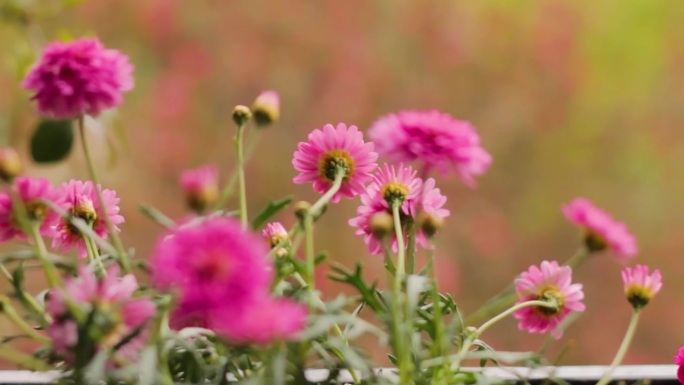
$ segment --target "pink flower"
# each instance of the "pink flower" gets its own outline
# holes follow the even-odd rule
[[[264,126],[277,121],[280,116],[280,98],[278,93],[272,90],[268,90],[260,93],[252,105],[252,110],[254,118],[258,126]]]
[[[207,165],[194,169],[190,169],[183,171],[180,177],[180,184],[186,196],[186,200],[189,207],[198,212],[202,212],[210,206],[216,203],[219,197],[218,170],[214,165]]]
[[[469,122],[456,119],[445,113],[436,110],[428,111],[404,110],[399,112],[386,115],[374,122],[368,132],[370,138],[375,142],[379,153],[394,162],[405,162],[418,161],[423,169],[427,171],[435,169],[444,175],[453,169],[468,186],[474,187],[475,183],[475,177],[484,174],[492,162],[492,156],[481,147],[479,136],[475,129]]]
[[[608,214],[604,211],[598,208],[586,198],[575,198],[568,204],[562,207],[563,214],[573,223],[583,228],[585,232],[585,236],[584,240],[587,248],[594,252],[609,249],[623,262],[627,259],[635,256],[638,252],[638,247],[634,237],[623,223],[615,220]]]
[[[289,237],[287,230],[283,226],[280,222],[271,222],[273,223],[268,223],[262,232],[262,236],[268,241],[271,247],[274,247],[283,241],[288,239]]]
[[[33,99],[37,100],[39,112],[47,117],[59,119],[73,118],[86,114],[97,116],[101,111],[118,106],[123,100],[123,92],[131,90],[134,84],[132,76],[133,68],[128,58],[117,50],[107,49],[95,38],[83,38],[69,42],[53,42],[47,45],[39,61],[31,70],[23,82],[24,89],[35,91]]]
[[[415,175],[418,173],[409,166],[400,165],[396,168],[392,165],[384,164],[374,176],[373,180],[368,186],[365,193],[361,194],[361,204],[357,209],[357,216],[349,220],[350,225],[357,228],[355,235],[364,235],[364,240],[372,255],[378,255],[382,253],[382,242],[373,233],[371,224],[374,216],[380,213],[387,213],[392,216],[392,207],[391,202],[397,199],[401,201],[400,212],[400,218],[404,235],[408,236],[409,231],[415,220],[419,209],[440,219],[450,215],[448,210],[442,208],[446,201],[446,197],[440,194],[440,190],[436,188],[434,179],[429,178],[425,183]],[[416,234],[416,243],[429,249],[430,244],[428,239],[422,231],[418,230]],[[391,231],[392,247],[396,252],[397,248],[396,236],[393,229]]]
[[[678,351],[678,353],[674,358],[674,362],[677,366],[678,364],[677,377],[678,379],[681,384],[684,385],[684,347],[680,347]]]
[[[265,345],[277,341],[287,341],[295,339],[306,325],[307,315],[307,310],[305,306],[288,299],[279,299],[265,298],[261,301],[255,303],[249,307],[244,315],[237,317],[228,311],[223,318],[223,322],[219,323],[215,328],[216,332],[233,343],[238,344],[255,343],[259,345]]]
[[[109,218],[115,230],[119,231],[118,225],[125,222],[123,216],[119,215],[120,209],[118,205],[120,201],[114,190],[107,189],[101,190],[103,200],[105,205],[104,209],[100,206],[97,196],[97,192],[93,181],[72,180],[62,185],[60,190],[66,199],[62,207],[73,218],[80,218],[88,223],[92,223],[92,229],[100,238],[107,239],[108,231],[105,220],[105,215]],[[56,232],[52,244],[53,248],[65,252],[77,248],[77,255],[82,258],[87,255],[85,244],[82,236],[79,230],[69,223],[68,219],[63,219],[56,225]],[[103,188],[98,184],[99,189]]]
[[[553,301],[559,305],[557,309],[540,306],[528,306],[514,312],[514,317],[520,320],[518,326],[519,330],[526,330],[532,333],[543,333],[552,330],[552,335],[557,339],[562,336],[563,331],[557,328],[563,319],[572,311],[584,311],[585,306],[582,302],[584,295],[581,284],[572,284],[572,269],[567,266],[561,266],[555,261],[543,261],[540,267],[530,266],[528,271],[522,273],[520,277],[515,280],[515,286],[519,299],[518,303],[536,300],[542,300]]]
[[[92,350],[84,353],[93,355],[102,349],[117,346],[133,333],[138,333],[115,352],[117,359],[111,360],[109,364],[114,365],[122,359],[132,361],[136,359],[147,337],[147,333],[144,327],[155,314],[156,306],[149,299],[133,296],[138,287],[136,278],[130,274],[118,278],[119,270],[116,266],[110,268],[105,277],[99,280],[87,266],[80,265],[78,278],[72,279],[66,283],[64,291],[52,291],[45,306],[54,321],[47,327],[47,334],[52,340],[52,351],[68,362],[73,362],[75,352],[80,343]],[[72,317],[65,302],[67,298],[78,308],[85,312],[97,312],[98,316],[86,317],[96,321],[81,325]],[[91,346],[84,341],[79,341],[79,331],[83,327],[81,333],[89,336],[95,340],[95,346]]]
[[[14,180],[12,188],[24,204],[29,220],[40,222],[39,230],[41,235],[48,236],[54,236],[55,232],[53,228],[60,218],[57,213],[42,201],[51,201],[56,205],[60,206],[64,200],[64,194],[58,190],[54,188],[48,180],[44,178],[19,177]],[[21,239],[26,239],[25,235],[19,226],[13,210],[13,204],[10,195],[6,192],[0,194],[0,241],[7,241],[15,237]]]
[[[662,287],[662,277],[659,270],[655,269],[649,275],[649,268],[644,265],[637,265],[633,268],[625,267],[621,273],[626,297],[635,309],[639,309],[647,305],[652,298],[659,292]]]
[[[340,122],[336,128],[329,124],[325,125],[322,129],[316,129],[309,134],[307,142],[299,143],[298,148],[293,157],[292,163],[295,169],[301,173],[292,180],[299,184],[313,182],[313,187],[316,192],[323,194],[331,188],[338,170],[344,170],[345,174],[340,190],[332,196],[331,202],[338,202],[342,196],[351,198],[365,190],[363,184],[372,178],[371,173],[376,167],[377,154],[373,151],[374,147],[373,143],[363,141],[363,135],[356,126],[348,126]]]

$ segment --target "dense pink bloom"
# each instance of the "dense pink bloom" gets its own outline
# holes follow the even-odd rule
[[[361,194],[361,204],[357,209],[357,216],[349,220],[350,225],[357,228],[355,235],[362,235],[372,255],[382,254],[382,243],[373,233],[371,229],[371,221],[374,215],[380,213],[392,214],[391,200],[401,197],[403,201],[400,208],[400,218],[405,236],[416,219],[417,213],[421,210],[440,219],[444,218],[450,214],[448,210],[442,208],[446,201],[446,197],[442,195],[439,189],[435,187],[435,181],[431,178],[424,182],[416,176],[417,172],[412,167],[401,164],[397,166],[384,164],[374,176],[373,180],[368,186],[365,193]],[[429,241],[421,229],[416,232],[416,243],[424,247],[430,247]],[[392,230],[392,247],[396,252],[397,248],[396,237]]]
[[[678,366],[677,377],[681,384],[684,385],[684,347],[680,347],[678,351],[678,353],[674,358],[674,363]]]
[[[59,215],[52,209],[41,201],[50,201],[59,206],[64,202],[64,194],[53,186],[46,178],[19,177],[15,179],[11,188],[15,191],[25,206],[29,219],[41,221],[39,230],[41,235],[48,236],[54,236],[55,232],[53,228],[60,219]],[[22,239],[26,239],[25,235],[19,227],[13,213],[13,204],[9,193],[5,192],[0,194],[0,241],[7,241],[15,237]]]
[[[75,347],[79,342],[79,327],[76,320],[71,318],[65,301],[66,297],[76,306],[86,312],[96,311],[101,315],[93,319],[100,321],[107,319],[105,324],[83,325],[79,326],[94,328],[100,336],[93,353],[101,349],[114,347],[136,330],[144,326],[155,315],[156,307],[152,301],[146,298],[137,298],[133,296],[138,287],[136,277],[130,274],[118,278],[119,270],[116,266],[109,269],[105,277],[99,280],[86,265],[80,265],[78,278],[71,279],[66,283],[64,291],[59,290],[51,292],[45,308],[54,321],[47,327],[47,334],[52,340],[52,350],[67,361],[72,361]],[[118,359],[135,360],[144,344],[147,334],[144,330],[115,351]]]
[[[219,196],[218,169],[212,165],[208,165],[193,169],[189,169],[182,172],[179,180],[182,188],[186,196],[187,202],[190,207],[200,212],[212,205],[218,200]]]
[[[105,215],[109,218],[115,230],[119,231],[118,225],[124,222],[124,218],[119,214],[120,210],[118,205],[120,201],[114,190],[107,189],[101,190],[103,200],[105,205],[104,209],[100,206],[95,185],[92,181],[72,180],[62,185],[60,190],[65,198],[62,208],[72,217],[81,218],[87,222],[92,221],[92,229],[100,238],[107,239],[108,231],[105,220]],[[62,219],[56,227],[57,232],[52,243],[53,248],[66,252],[76,247],[79,257],[85,257],[87,253],[84,241],[78,229],[71,225],[67,219]],[[99,184],[98,188],[103,189]]]
[[[268,90],[260,93],[252,105],[252,111],[255,119],[258,125],[266,125],[274,122],[278,120],[280,116],[280,96],[276,91]]]
[[[321,129],[315,129],[308,136],[308,142],[299,143],[298,148],[293,157],[292,163],[295,169],[301,173],[292,180],[299,184],[313,182],[314,191],[324,194],[332,187],[338,167],[346,171],[340,190],[332,197],[331,202],[338,202],[342,196],[351,198],[365,190],[363,184],[372,178],[371,173],[376,167],[377,153],[373,152],[374,147],[373,143],[363,141],[363,135],[356,126],[348,126],[342,123],[334,127],[328,123]]]
[[[261,345],[265,345],[275,341],[285,341],[295,339],[306,325],[307,317],[307,311],[306,306],[288,299],[279,299],[265,298],[255,303],[247,309],[245,314],[238,317],[227,311],[222,322],[215,327],[215,331],[233,343],[242,344],[251,342]]]
[[[74,118],[84,114],[96,116],[103,110],[118,106],[123,101],[123,92],[131,90],[134,84],[132,76],[133,67],[126,56],[119,51],[105,48],[96,38],[82,38],[69,42],[53,42],[47,45],[39,61],[31,70],[23,82],[23,88],[36,92],[33,97],[37,102],[39,112],[47,117],[61,119]]]
[[[585,242],[588,248],[592,251],[598,251],[606,249],[610,249],[616,256],[623,260],[627,259],[634,256],[638,253],[638,248],[635,237],[631,234],[626,226],[621,222],[614,220],[609,214],[597,207],[590,201],[584,198],[575,198],[568,204],[563,206],[562,210],[567,219],[585,230]]]
[[[555,261],[543,261],[540,266],[530,266],[528,270],[515,280],[515,289],[520,299],[517,303],[535,300],[554,299],[559,305],[558,310],[539,306],[529,306],[518,310],[512,315],[520,321],[517,327],[521,330],[526,330],[533,333],[541,333],[552,331],[553,337],[560,338],[563,331],[557,328],[563,319],[572,311],[584,311],[585,306],[582,302],[584,295],[581,284],[572,284],[572,269],[567,266],[561,266]]]
[[[475,129],[469,122],[456,119],[445,113],[435,110],[427,111],[405,110],[399,112],[386,115],[374,122],[368,133],[370,138],[375,142],[379,153],[394,162],[403,162],[418,161],[422,168],[428,170],[435,169],[444,175],[453,169],[466,184],[472,187],[475,183],[475,177],[483,174],[488,168],[492,161],[491,155],[481,147],[479,135]]]
[[[268,241],[271,247],[274,247],[282,241],[288,239],[288,232],[280,222],[271,222],[273,223],[268,223],[262,232],[262,236]]]
[[[624,286],[625,294],[629,302],[636,308],[640,308],[646,305],[662,288],[662,277],[659,269],[654,269],[652,273],[649,273],[649,268],[644,265],[637,265],[633,268],[625,267],[621,273]]]

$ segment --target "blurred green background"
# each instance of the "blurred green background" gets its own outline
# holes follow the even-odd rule
[[[562,218],[559,206],[576,196],[586,196],[627,224],[637,236],[642,252],[636,261],[663,269],[665,287],[643,314],[642,323],[625,364],[669,363],[684,339],[679,317],[684,307],[681,254],[684,244],[684,184],[681,177],[684,158],[684,70],[684,3],[672,1],[533,1],[287,0],[202,1],[160,0],[131,1],[93,0],[62,9],[60,0],[0,0],[3,18],[0,24],[0,129],[7,144],[16,146],[27,160],[28,139],[37,120],[27,92],[20,90],[20,78],[47,40],[97,34],[107,46],[126,52],[136,66],[136,87],[117,114],[103,115],[97,154],[106,187],[116,189],[122,198],[124,241],[144,257],[161,229],[138,212],[138,202],[150,203],[174,218],[187,216],[176,178],[182,169],[206,163],[218,164],[225,180],[234,166],[232,108],[236,103],[249,105],[261,89],[276,89],[282,96],[282,121],[264,135],[247,172],[252,214],[270,200],[292,193],[298,199],[315,200],[311,186],[293,186],[292,152],[310,130],[328,123],[345,122],[366,129],[379,115],[405,108],[437,108],[474,123],[495,162],[473,191],[454,177],[437,180],[453,213],[437,240],[441,288],[453,294],[466,315],[505,286],[531,264],[546,259],[566,260],[579,246],[579,231]],[[585,284],[587,310],[550,352],[551,360],[563,351],[562,364],[608,364],[617,349],[631,312],[623,296],[619,264],[610,256],[597,256],[575,272],[575,279]],[[381,260],[365,256],[365,246],[346,223],[359,201],[347,201],[331,207],[318,229],[317,247],[329,250],[331,258],[349,267],[361,260],[368,275],[384,280]],[[517,331],[514,319],[493,327],[483,338],[499,351],[537,349],[546,337]],[[28,172],[60,182],[87,174],[80,151],[75,151],[65,163],[30,167]],[[111,158],[103,132],[126,131],[127,146],[118,141],[116,159]],[[343,289],[325,280],[326,270],[321,268],[318,284],[332,297]],[[387,364],[374,340],[363,341],[379,364]],[[290,212],[280,217],[287,227],[294,222]],[[12,333],[4,319],[0,319],[2,335]],[[27,14],[8,11],[18,5],[28,10]]]

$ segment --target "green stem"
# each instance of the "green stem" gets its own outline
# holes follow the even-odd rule
[[[399,384],[409,384],[411,381],[411,364],[410,351],[406,348],[410,342],[410,334],[407,339],[403,331],[410,330],[405,323],[410,322],[408,311],[403,312],[405,298],[402,289],[402,283],[405,277],[406,272],[405,259],[405,247],[399,213],[401,202],[396,200],[392,205],[393,219],[398,251],[397,258],[396,273],[394,277],[394,284],[393,313],[392,317],[394,322],[395,336],[394,335],[396,351],[399,362]]]
[[[411,227],[408,235],[407,256],[407,266],[406,266],[408,274],[414,274],[415,270],[415,240],[417,229],[415,222]]]
[[[38,359],[37,359],[30,355],[10,347],[6,345],[0,345],[0,360],[13,363],[34,371],[47,371],[52,369],[49,365]]]
[[[118,255],[117,259],[122,269],[125,273],[129,273],[131,270],[129,261],[118,233],[106,212],[100,184],[89,149],[85,132],[84,116],[80,116],[78,119],[78,127],[82,145],[83,152],[86,159],[86,162],[90,178],[95,185],[95,189],[99,206],[102,212],[102,218],[99,219],[105,221],[108,233],[111,238]]]
[[[585,262],[591,254],[591,253],[587,247],[583,246],[578,249],[576,253],[565,262],[564,265],[573,268],[573,269],[579,266]]]
[[[600,380],[596,385],[604,385],[608,384],[612,377],[612,374],[616,367],[621,364],[634,336],[637,327],[640,314],[640,309],[635,309],[632,315],[629,325],[618,350],[608,370],[604,374]]]
[[[234,190],[235,185],[237,181],[238,177],[237,167],[236,167],[221,193],[220,197],[215,207],[217,209],[224,207],[232,195]],[[252,134],[248,138],[244,157],[245,161],[249,160],[254,149],[261,135],[262,130],[252,130]]]
[[[61,280],[54,266],[47,256],[47,250],[44,241],[39,232],[40,223],[36,223],[30,226],[30,232],[36,248],[36,254],[42,265],[45,272],[48,285],[51,288],[61,286]]]
[[[339,190],[341,186],[346,175],[346,171],[343,169],[338,169],[335,175],[335,178],[331,187],[318,201],[314,203],[309,210],[310,214],[315,217],[319,215],[321,210]]]
[[[28,336],[33,339],[42,343],[48,343],[52,341],[47,337],[37,332],[34,328],[29,325],[19,316],[14,308],[11,304],[9,298],[3,295],[4,296],[0,296],[0,301],[1,311],[23,332]]]
[[[431,278],[431,292],[433,308],[433,321],[435,328],[435,335],[432,344],[432,358],[445,357],[447,353],[444,344],[444,325],[442,321],[442,315],[441,300],[438,289],[437,284],[436,274],[433,261],[434,253],[429,252],[428,266]],[[444,374],[448,375],[450,372],[448,364],[445,363],[442,367],[439,373],[433,373],[433,383],[440,383],[440,380]]]
[[[88,258],[91,263],[95,263],[96,267],[96,271],[98,278],[102,278],[106,276],[106,270],[104,266],[100,257],[98,249],[94,242],[90,237],[86,236],[81,236],[84,242],[88,253]]]
[[[240,124],[238,127],[237,134],[235,140],[235,144],[237,152],[238,161],[237,164],[237,170],[239,189],[240,213],[240,217],[243,229],[246,230],[248,226],[248,220],[247,209],[244,165],[243,140],[243,136],[245,128],[245,124]]]
[[[397,256],[397,273],[395,277],[395,287],[397,284],[398,281],[401,285],[401,281],[406,273],[405,253],[405,249],[404,236],[403,236],[399,210],[400,210],[401,202],[398,201],[392,204],[392,208],[394,227],[397,244],[398,251]]]

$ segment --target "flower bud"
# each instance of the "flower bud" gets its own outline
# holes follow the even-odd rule
[[[391,215],[386,212],[378,212],[371,217],[370,222],[370,228],[371,232],[376,238],[381,239],[391,233],[393,229],[393,219]]]
[[[434,236],[437,231],[442,227],[444,222],[443,218],[430,214],[425,214],[422,218],[421,224],[421,228],[423,232],[426,236],[430,238]]]
[[[311,203],[304,201],[299,201],[294,205],[294,209],[296,217],[301,221],[303,221],[311,207]]]
[[[254,113],[254,118],[258,127],[263,127],[271,124],[279,120],[280,112],[280,98],[277,92],[270,90],[264,91],[257,97],[252,106],[252,109]]]
[[[218,174],[218,170],[213,166],[206,166],[195,169],[186,170],[181,174],[180,183],[186,197],[186,201],[189,207],[198,213],[201,213],[216,203],[219,197]]]
[[[246,124],[252,116],[252,114],[249,108],[242,105],[238,105],[234,107],[232,115],[234,122],[240,127]]]
[[[6,182],[10,183],[15,177],[21,175],[22,165],[19,156],[15,150],[11,147],[4,147],[0,149],[0,178]]]

